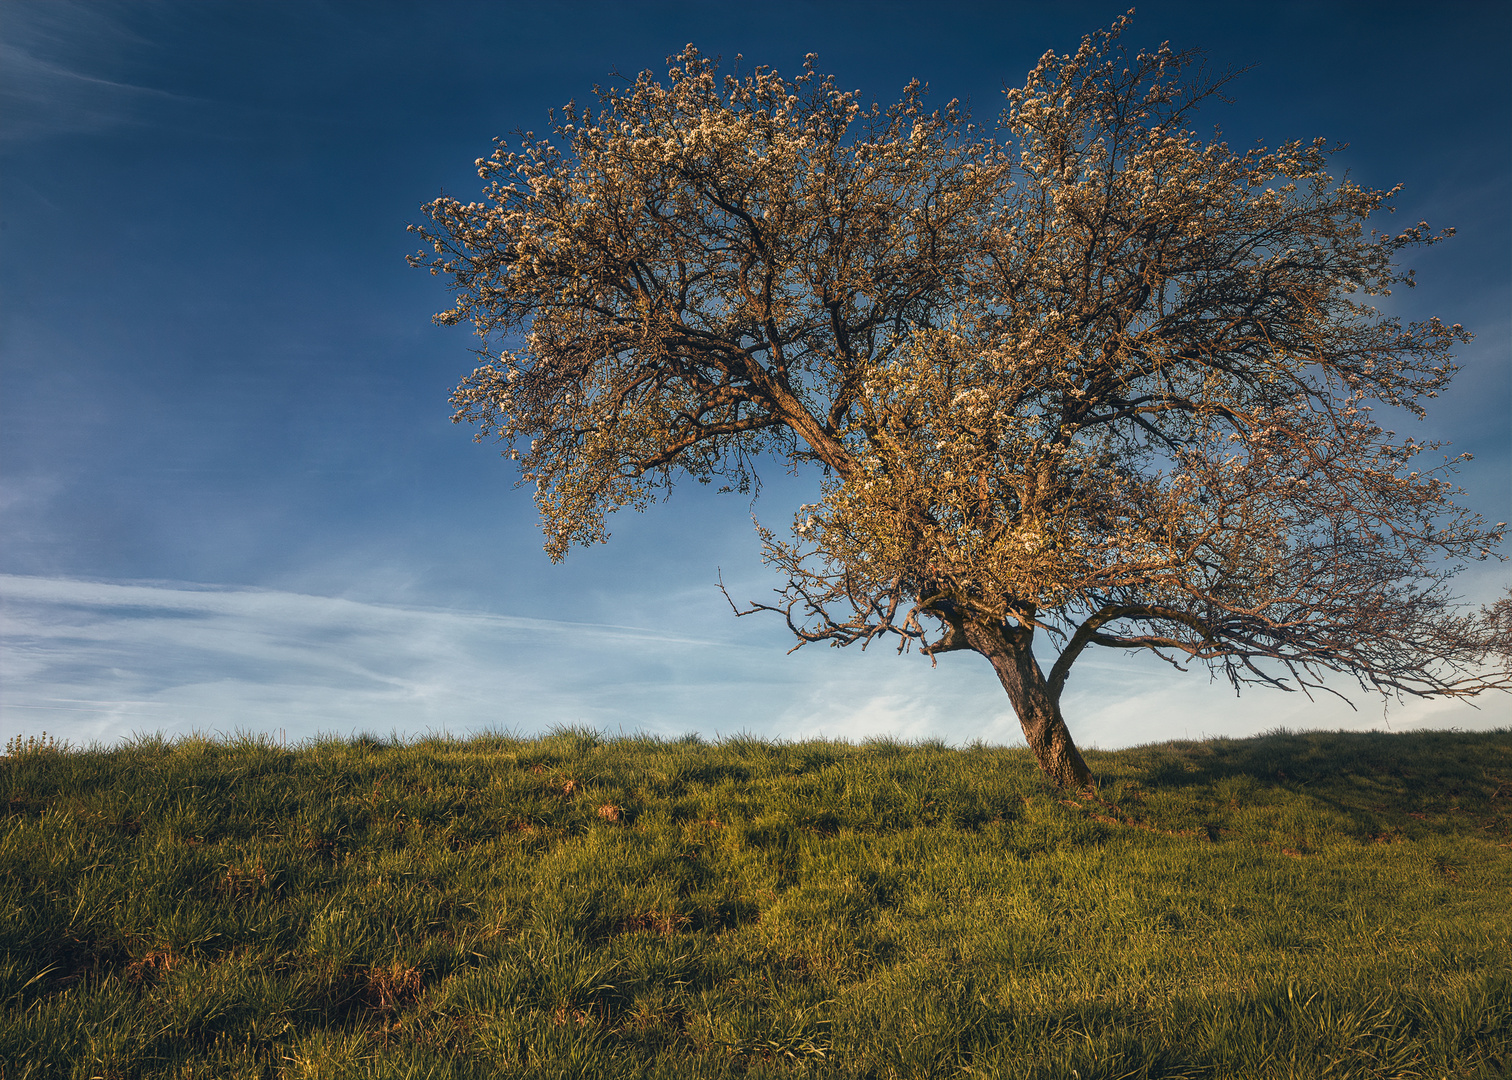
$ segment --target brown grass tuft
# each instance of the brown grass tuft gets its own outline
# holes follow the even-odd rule
[[[156,950],[148,952],[141,957],[128,963],[125,970],[126,981],[139,985],[152,985],[164,974],[176,966],[177,960],[170,950]]]
[[[220,891],[234,898],[245,899],[255,897],[267,884],[271,875],[266,866],[260,861],[245,867],[228,866],[224,877],[220,883]]]
[[[620,922],[617,928],[618,933],[652,932],[667,936],[680,932],[690,925],[691,921],[690,917],[679,913],[668,913],[652,910],[631,917]]]
[[[386,1015],[390,1015],[415,1002],[424,990],[422,975],[419,969],[408,967],[397,962],[390,965],[376,965],[367,969],[365,974],[366,982],[363,993],[364,1000],[375,1010]]]

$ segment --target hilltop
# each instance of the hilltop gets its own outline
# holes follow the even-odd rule
[[[288,749],[263,739],[144,739],[118,748],[75,750],[15,739],[0,764],[0,1063],[0,1076],[431,1077],[993,1076],[1032,1077],[1499,1077],[1512,1066],[1512,733],[1285,734],[1088,753],[1100,789],[1089,799],[1046,788],[1027,750],[934,744],[613,739],[566,729],[541,738],[320,741]]]

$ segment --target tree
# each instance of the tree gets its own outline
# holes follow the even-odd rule
[[[774,609],[803,643],[863,644],[889,634],[930,656],[972,650],[993,664],[1045,774],[1079,788],[1091,780],[1059,709],[1070,668],[1089,646],[1151,651],[1178,667],[1199,660],[1233,682],[1309,691],[1337,672],[1385,695],[1465,695],[1510,687],[1506,612],[1466,610],[1447,588],[1463,559],[1486,558],[1504,532],[1456,504],[1455,459],[1412,469],[1436,444],[1398,438],[1371,415],[1375,405],[1419,415],[1457,371],[1450,350],[1470,335],[1435,319],[1405,324],[1370,305],[1413,277],[1395,268],[1399,252],[1443,239],[1424,223],[1383,235],[1363,227],[1394,196],[1330,177],[1323,140],[1240,153],[1191,131],[1193,112],[1230,80],[1203,77],[1194,52],[1124,53],[1125,18],[1069,55],[1045,54],[990,132],[952,103],[930,112],[916,81],[891,108],[867,107],[808,62],[795,79],[763,67],[724,79],[691,45],[672,59],[666,83],[647,72],[625,86],[596,90],[597,112],[568,103],[547,140],[527,133],[476,163],[488,185],[483,202],[435,199],[418,231],[429,247],[411,261],[447,278],[456,302],[438,321],[475,323],[482,362],[453,393],[454,417],[506,442],[536,494],[551,557],[606,538],[605,513],[646,506],[684,476],[748,492],[760,459],[820,469],[820,501],[801,508],[788,538],[762,528],[768,560],[787,577]],[[1059,648],[1047,673],[1036,660],[1035,642]]]

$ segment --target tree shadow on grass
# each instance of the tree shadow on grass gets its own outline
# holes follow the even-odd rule
[[[1284,730],[1253,738],[1163,743],[1093,756],[1093,768],[1102,776],[1105,790],[1116,802],[1133,792],[1160,793],[1188,806],[1199,817],[1206,808],[1240,801],[1249,807],[1311,802],[1346,817],[1360,836],[1380,835],[1382,828],[1408,828],[1415,832],[1461,833],[1471,829],[1505,833],[1512,824],[1512,732],[1288,732]]]

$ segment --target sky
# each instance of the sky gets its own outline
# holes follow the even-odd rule
[[[1022,741],[1008,702],[982,658],[806,648],[795,654],[780,622],[734,617],[717,581],[743,601],[772,588],[750,517],[782,524],[815,484],[770,470],[759,503],[690,485],[642,515],[618,515],[610,543],[549,563],[530,498],[499,453],[449,422],[448,391],[473,367],[469,333],[430,322],[447,298],[438,280],[406,266],[422,204],[439,194],[476,195],[473,161],[515,130],[545,130],[547,112],[615,77],[658,68],[683,45],[795,74],[808,51],[845,86],[887,103],[914,77],[990,119],[1047,47],[1063,52],[1125,11],[1126,3],[551,3],[10,0],[0,5],[0,737],[48,732],[82,745],[148,734],[413,735],[582,725],[613,733]],[[1396,426],[1476,455],[1462,474],[1467,503],[1493,521],[1512,519],[1512,4],[1502,3],[1201,3],[1140,3],[1127,43],[1203,48],[1213,70],[1248,68],[1203,119],[1237,147],[1319,135],[1351,144],[1338,160],[1366,187],[1404,185],[1394,222],[1456,227],[1453,241],[1410,256],[1421,286],[1391,298],[1394,313],[1463,323],[1478,336],[1458,354],[1465,368],[1425,421]],[[1074,737],[1091,748],[1292,728],[1512,727],[1509,698],[1395,705],[1231,688],[1122,653],[1079,661],[1062,703]],[[1490,600],[1507,584],[1507,565],[1477,565],[1460,580],[1467,598]]]

